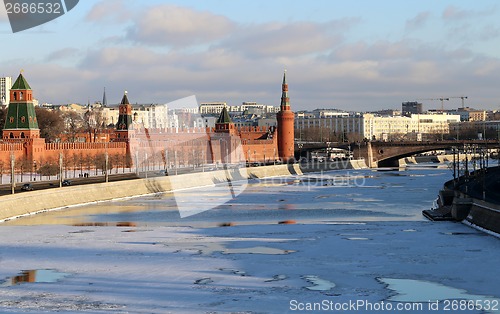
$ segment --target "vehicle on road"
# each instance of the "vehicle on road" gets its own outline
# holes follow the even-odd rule
[[[62,186],[69,186],[73,183],[69,180],[63,180],[62,182]]]
[[[23,187],[22,185],[21,190],[26,191],[33,191],[34,189],[32,184],[28,183],[24,184],[23,183]]]

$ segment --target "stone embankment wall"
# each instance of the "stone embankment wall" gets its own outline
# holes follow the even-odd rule
[[[93,184],[72,186],[19,193],[0,197],[0,221],[13,218],[59,208],[94,202],[159,193],[182,189],[209,186],[222,182],[259,178],[295,175],[300,175],[306,172],[315,172],[339,169],[367,168],[362,161],[350,161],[344,163],[329,167],[324,164],[319,164],[301,168],[298,164],[265,166],[222,170],[198,173],[191,173],[174,176],[167,176]]]

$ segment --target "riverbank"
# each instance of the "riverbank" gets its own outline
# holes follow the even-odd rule
[[[241,168],[234,168],[223,170],[182,174],[173,176],[165,176],[141,179],[83,185],[32,191],[10,195],[0,196],[0,221],[6,220],[47,211],[81,204],[154,194],[205,186],[212,186],[217,183],[238,181],[256,178],[261,178],[296,175],[301,175],[305,173],[345,169],[356,169],[367,168],[363,160],[349,160],[330,163],[291,164]]]
[[[456,180],[447,181],[439,192],[438,203],[438,208],[429,210],[424,210],[422,215],[431,220],[447,220],[462,221],[471,226],[490,233],[500,237],[500,182],[498,178],[500,177],[500,167],[490,167],[486,172],[479,170],[469,176],[463,176]]]

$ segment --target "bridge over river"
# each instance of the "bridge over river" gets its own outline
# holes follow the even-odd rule
[[[304,156],[309,152],[314,150],[323,149],[330,147],[335,147],[350,150],[355,158],[364,158],[368,167],[387,167],[398,166],[398,160],[407,157],[417,154],[437,150],[450,149],[454,147],[461,148],[468,145],[470,146],[474,145],[484,148],[499,148],[499,142],[495,140],[455,140],[451,141],[389,141],[391,142],[378,141],[347,143],[296,143],[295,148],[296,156]]]

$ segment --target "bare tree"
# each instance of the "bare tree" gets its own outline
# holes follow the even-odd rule
[[[91,142],[97,142],[97,136],[106,128],[107,120],[103,112],[102,108],[90,108],[84,115],[83,119],[83,123],[85,131],[89,134],[89,138]]]
[[[38,122],[38,125],[40,129],[40,137],[44,138],[48,142],[53,142],[60,138],[61,133],[64,131],[64,121],[62,117],[60,112],[46,109],[44,108],[36,107],[35,109]]]
[[[64,121],[65,125],[65,132],[67,136],[69,142],[76,142],[77,138],[77,134],[81,131],[84,125],[84,120],[82,116],[76,112],[74,111],[67,111],[62,114],[62,117]]]

